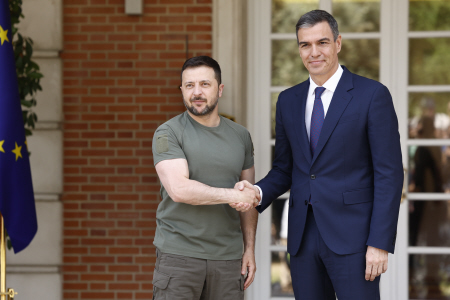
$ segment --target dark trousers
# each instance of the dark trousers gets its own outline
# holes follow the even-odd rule
[[[380,300],[379,287],[379,276],[373,282],[365,280],[365,276],[366,262],[365,258],[366,252],[357,253],[346,255],[339,255],[330,250],[325,243],[321,236],[314,218],[313,208],[309,205],[305,229],[300,249],[296,256],[291,256],[291,274],[295,297],[296,300],[336,300],[336,295],[339,300]]]
[[[153,299],[158,300],[244,300],[244,277],[241,273],[241,259],[235,260],[208,260],[163,253],[157,249],[157,257],[152,284],[153,282]]]

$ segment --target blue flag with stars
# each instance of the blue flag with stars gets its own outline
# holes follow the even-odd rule
[[[27,247],[34,237],[37,231],[37,221],[29,158],[25,136],[17,79],[14,55],[12,44],[12,35],[9,6],[9,1],[1,0],[0,15],[0,211],[3,216],[6,230],[10,238],[15,254]]]

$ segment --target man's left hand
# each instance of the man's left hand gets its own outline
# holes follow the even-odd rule
[[[388,252],[384,250],[370,246],[368,246],[366,256],[366,266],[365,277],[366,281],[372,281],[378,276],[387,271],[388,267]]]
[[[241,274],[245,276],[246,275],[248,269],[248,273],[244,284],[244,290],[248,288],[250,286],[254,279],[256,271],[256,265],[254,251],[250,250],[248,250],[244,252],[242,260],[242,265]]]

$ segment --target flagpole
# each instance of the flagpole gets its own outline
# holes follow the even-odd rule
[[[0,300],[4,300],[13,299],[14,297],[17,293],[12,289],[10,289],[6,290],[6,253],[5,232],[4,219],[1,213],[0,214],[0,232],[1,230],[0,237],[0,277],[1,275],[0,282]]]
[[[0,284],[0,294],[1,300],[7,300],[6,285],[6,254],[5,235],[4,220],[2,215],[0,213],[0,232],[1,230],[0,237],[0,265],[1,263],[0,270],[1,281]]]

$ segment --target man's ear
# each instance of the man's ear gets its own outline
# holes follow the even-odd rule
[[[342,38],[340,34],[336,40],[337,48],[337,52],[338,54],[341,50],[342,46]]]
[[[220,84],[218,88],[218,92],[220,98],[221,97],[223,92],[224,84]]]

